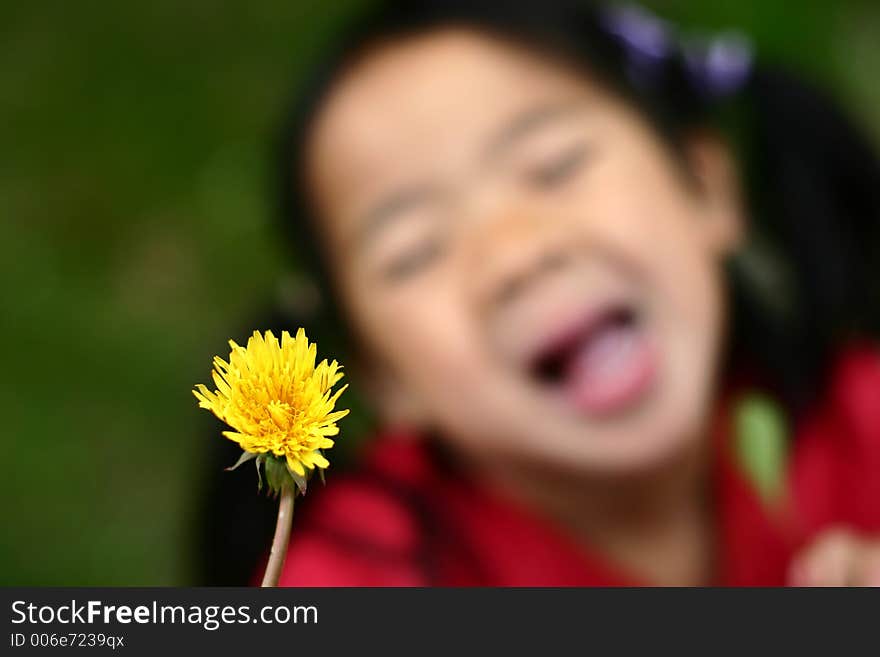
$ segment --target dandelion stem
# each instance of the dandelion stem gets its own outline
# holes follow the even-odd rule
[[[269,558],[261,587],[277,587],[286,556],[291,529],[294,509],[295,492],[291,486],[284,486],[281,493],[277,521]]]

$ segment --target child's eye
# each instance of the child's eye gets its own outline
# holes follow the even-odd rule
[[[583,142],[569,148],[538,166],[531,169],[527,174],[531,182],[540,187],[551,187],[563,183],[579,170],[586,161],[590,150]]]
[[[388,282],[394,283],[403,281],[425,270],[437,261],[442,255],[444,250],[443,245],[439,239],[426,240],[414,247],[407,249],[393,258],[382,270],[381,275]]]

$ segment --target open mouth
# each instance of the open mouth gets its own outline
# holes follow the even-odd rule
[[[649,389],[656,376],[657,368],[657,357],[644,325],[637,313],[626,305],[611,305],[589,315],[560,334],[545,342],[531,361],[530,373],[542,385],[554,389],[578,410],[596,415],[613,413],[628,407],[640,399]]]

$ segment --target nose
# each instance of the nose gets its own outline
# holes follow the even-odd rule
[[[501,215],[481,223],[480,235],[473,243],[474,247],[471,257],[471,286],[477,301],[482,307],[492,307],[507,304],[514,301],[535,282],[547,274],[564,267],[570,261],[570,239],[566,239],[564,226],[551,218],[539,216],[535,211],[506,211]]]

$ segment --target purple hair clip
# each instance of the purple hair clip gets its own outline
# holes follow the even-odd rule
[[[674,50],[674,46],[670,27],[665,21],[636,5],[617,5],[606,7],[600,14],[600,21],[604,30],[624,46],[628,57],[627,63],[628,75],[635,84],[644,85],[656,80],[663,65]]]
[[[638,5],[630,4],[605,7],[599,17],[604,30],[623,45],[627,53],[628,74],[633,82],[641,86],[649,86],[656,83],[666,62],[675,55],[681,56],[692,84],[702,96],[713,100],[729,96],[740,90],[747,81],[752,70],[753,50],[751,43],[744,35],[734,32],[727,32],[712,38],[701,38],[682,41],[673,26]]]
[[[706,96],[712,99],[724,98],[733,95],[743,88],[751,75],[753,60],[753,48],[750,41],[742,34],[735,32],[726,32],[706,41],[693,43],[683,48],[684,61],[695,87]]]

